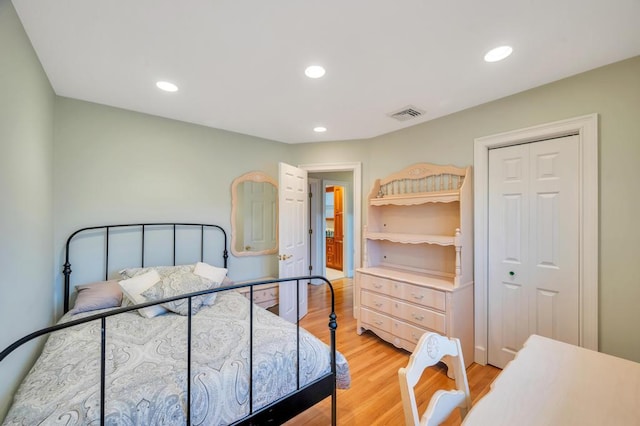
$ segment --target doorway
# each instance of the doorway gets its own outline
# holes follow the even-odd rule
[[[308,171],[311,196],[310,204],[311,214],[310,220],[311,230],[311,258],[312,274],[326,275],[325,247],[326,241],[325,233],[326,225],[324,221],[325,212],[324,207],[325,190],[323,182],[344,187],[343,242],[343,272],[345,277],[352,278],[355,270],[361,266],[361,202],[362,198],[361,181],[361,163],[326,163],[324,164],[305,164],[298,166]]]
[[[474,288],[475,342],[474,361],[480,364],[486,364],[489,341],[488,331],[489,253],[488,247],[489,229],[489,150],[497,148],[523,144],[572,135],[577,137],[579,151],[578,160],[578,184],[579,214],[576,219],[578,223],[579,247],[578,281],[579,295],[578,306],[579,326],[578,335],[579,345],[594,350],[598,350],[598,155],[598,114],[584,116],[475,139],[474,148],[474,253],[475,257],[474,272],[475,281]]]
[[[310,251],[312,272],[325,276],[330,280],[353,276],[353,207],[351,197],[351,172],[340,172],[338,173],[309,173],[309,179],[311,199],[310,208]]]
[[[345,276],[344,269],[345,246],[344,241],[345,230],[344,213],[344,204],[345,186],[348,182],[329,181],[325,179],[324,184],[324,213],[325,257],[325,276],[331,280],[342,278]]]

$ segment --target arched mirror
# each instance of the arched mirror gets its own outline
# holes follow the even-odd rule
[[[260,171],[252,171],[236,178],[232,183],[231,240],[231,251],[236,256],[252,256],[278,253],[278,193],[277,182],[271,177]]]

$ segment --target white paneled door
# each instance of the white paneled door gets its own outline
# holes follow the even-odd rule
[[[308,243],[308,232],[309,228],[308,217],[308,192],[307,171],[285,163],[279,163],[279,277],[283,278],[304,276],[309,274]],[[291,322],[296,322],[296,300],[299,300],[298,311],[298,318],[302,318],[307,312],[307,282],[303,281],[298,285],[299,299],[297,295],[295,282],[282,282],[279,287],[279,315]]]
[[[579,168],[579,152],[578,135],[489,150],[489,156],[488,321],[488,362],[503,369],[531,334],[537,334],[577,345],[579,341]]]

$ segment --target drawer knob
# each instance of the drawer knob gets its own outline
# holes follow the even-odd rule
[[[373,286],[378,289],[382,288],[382,285],[378,283],[374,283]]]
[[[412,314],[412,317],[418,321],[422,321],[424,318],[424,316],[415,314]]]
[[[413,293],[412,292],[412,297],[415,299],[420,300],[424,298],[424,295],[420,295]]]
[[[383,306],[383,303],[379,302],[376,302],[374,303],[376,307],[381,308],[379,307]]]
[[[375,320],[374,323],[379,326],[380,326],[384,323],[380,320]]]

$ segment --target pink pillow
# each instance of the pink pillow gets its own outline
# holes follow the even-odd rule
[[[77,295],[73,309],[69,312],[73,315],[84,312],[121,306],[123,294],[121,288],[116,280],[109,280],[78,286],[76,287]]]

